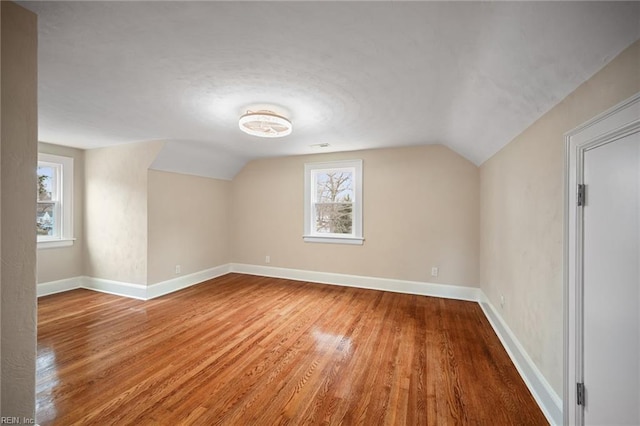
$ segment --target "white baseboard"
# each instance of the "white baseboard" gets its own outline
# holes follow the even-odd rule
[[[483,293],[480,301],[480,305],[490,323],[500,340],[503,346],[547,419],[551,425],[563,425],[563,419],[562,400],[556,393],[542,374],[498,312]]]
[[[115,295],[143,300],[147,300],[162,296],[229,273],[230,267],[229,263],[212,268],[150,285],[137,284],[97,278],[85,276],[81,276],[62,280],[38,284],[37,289],[37,295],[39,297],[75,289],[82,288]]]
[[[37,297],[40,297],[68,291],[80,288],[82,287],[82,281],[83,277],[74,277],[71,278],[37,284]]]
[[[230,264],[225,264],[194,273],[177,277],[172,279],[149,285],[147,288],[146,299],[151,299],[165,295],[203,282],[230,273]]]
[[[361,276],[244,264],[231,263],[149,285],[134,284],[88,277],[79,277],[39,284],[38,289],[38,297],[78,288],[83,288],[138,299],[147,300],[165,295],[226,274],[230,272],[310,282],[437,297],[478,302],[509,356],[549,422],[553,425],[563,424],[562,401],[551,387],[502,318],[479,288]]]
[[[82,288],[88,289],[100,292],[121,296],[143,300],[146,300],[146,296],[147,286],[142,284],[138,284],[116,281],[84,276],[86,277],[82,277]]]
[[[318,283],[338,285],[352,287],[401,293],[439,297],[470,301],[479,301],[481,291],[479,288],[420,282],[361,276],[313,271],[245,264],[231,263],[230,272],[279,278]]]
[[[243,264],[224,264],[216,267],[153,284],[145,285],[103,279],[84,276],[51,282],[38,284],[38,297],[79,288],[83,288],[126,297],[147,300],[171,293],[232,272],[247,274],[289,279],[294,280],[378,290],[472,301],[479,301],[480,292],[478,288],[370,277],[282,268]]]

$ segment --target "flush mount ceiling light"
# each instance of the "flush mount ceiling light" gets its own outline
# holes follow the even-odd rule
[[[266,137],[271,138],[287,136],[292,132],[292,124],[288,119],[270,111],[262,110],[254,112],[250,111],[240,117],[239,122],[239,128],[244,132],[248,134],[260,137]]]

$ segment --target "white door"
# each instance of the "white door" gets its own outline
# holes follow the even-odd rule
[[[585,393],[583,418],[586,425],[640,425],[640,131],[584,151],[583,175],[586,188],[586,201],[583,210],[583,357],[582,362]]]

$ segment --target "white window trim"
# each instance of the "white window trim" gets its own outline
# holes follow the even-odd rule
[[[60,231],[60,235],[56,237],[44,237],[38,236],[37,243],[38,249],[45,249],[72,246],[75,239],[73,236],[73,188],[74,172],[73,167],[74,163],[73,158],[50,154],[38,153],[38,162],[44,162],[57,164],[61,164],[61,173],[60,180],[62,185],[59,189],[60,193],[60,208],[62,219]]]
[[[360,245],[364,244],[362,221],[362,189],[363,185],[362,160],[346,160],[342,161],[336,161],[316,163],[305,163],[304,191],[304,228],[303,241],[313,243],[330,243]],[[312,199],[312,172],[316,170],[333,169],[339,169],[341,168],[349,168],[354,170],[354,185],[353,218],[353,234],[348,236],[336,234],[319,234],[314,232],[313,227],[314,220],[313,216]]]

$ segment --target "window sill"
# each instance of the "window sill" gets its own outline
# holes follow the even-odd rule
[[[313,236],[309,236],[305,235],[302,239],[306,242],[317,243],[344,244],[355,245],[363,245],[364,241],[364,238],[358,237],[339,237]]]
[[[64,247],[68,247],[74,245],[75,238],[62,238],[64,239],[46,240],[42,240],[37,242],[37,249],[47,249]]]

